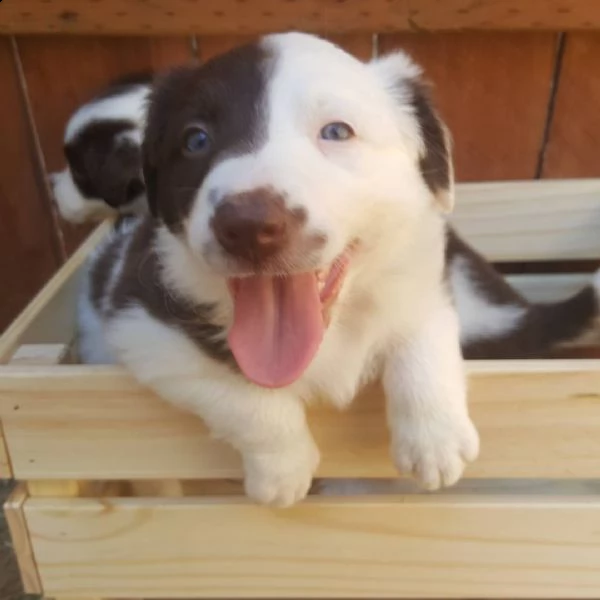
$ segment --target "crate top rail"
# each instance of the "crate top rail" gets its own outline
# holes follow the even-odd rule
[[[595,0],[436,0],[4,0],[0,5],[0,34],[38,34],[42,33],[104,35],[211,34],[250,35],[271,31],[297,29],[314,32],[334,33],[414,31],[473,30],[592,30],[600,28],[600,4]]]

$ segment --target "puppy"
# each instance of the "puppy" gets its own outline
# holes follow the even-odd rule
[[[448,137],[422,86],[419,69],[401,52],[364,64],[330,43],[309,35],[293,33],[267,36],[198,67],[180,68],[163,77],[152,92],[144,144],[144,177],[151,216],[126,220],[93,254],[80,307],[81,354],[86,362],[120,361],[144,384],[167,400],[202,417],[212,431],[241,452],[247,494],[258,502],[287,506],[305,497],[320,458],[306,422],[303,406],[315,397],[327,397],[336,407],[345,408],[363,383],[380,376],[386,393],[392,457],[401,472],[413,475],[425,489],[454,484],[478,453],[479,438],[469,416],[456,310],[452,288],[463,284],[451,272],[480,268],[477,257],[447,226],[445,215],[453,205],[453,182]],[[511,313],[503,322],[502,332],[521,325],[526,309]],[[484,338],[494,328],[483,322]]]
[[[55,199],[60,215],[70,222],[79,223],[101,219],[116,213],[126,214],[146,211],[145,190],[142,173],[141,144],[147,101],[152,79],[150,74],[129,77],[114,83],[89,102],[78,108],[67,123],[64,139],[64,150],[67,166],[63,171],[49,176]]]

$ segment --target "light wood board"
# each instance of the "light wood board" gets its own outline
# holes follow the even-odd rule
[[[135,383],[127,374],[116,368],[61,366],[31,368],[5,367],[0,376],[0,413],[15,475],[24,479],[73,479],[234,478],[242,476],[239,458],[229,447],[210,438],[200,419],[176,410]],[[468,478],[596,478],[600,476],[600,361],[571,360],[567,361],[518,361],[473,363],[469,365],[471,410],[482,437],[482,455],[466,472]],[[396,473],[388,455],[382,391],[375,385],[361,394],[350,411],[340,412],[324,407],[309,410],[311,428],[323,454],[320,477],[394,477]]]
[[[28,495],[24,485],[18,485],[12,492],[4,505],[4,512],[10,533],[12,546],[16,557],[24,590],[28,594],[41,594],[42,590],[24,512],[24,504]]]
[[[600,537],[600,502],[597,497],[459,497],[413,496],[343,500],[317,499],[286,510],[273,510],[222,497],[212,501],[195,499],[170,500],[132,499],[98,500],[74,499],[28,499],[25,511],[44,589],[49,596],[96,596],[136,598],[218,597],[237,598],[316,598],[335,597],[358,598],[597,598],[600,594]]]
[[[464,184],[457,186],[457,197],[455,213],[451,217],[461,235],[491,261],[516,261],[595,259],[600,258],[600,180],[596,179]]]

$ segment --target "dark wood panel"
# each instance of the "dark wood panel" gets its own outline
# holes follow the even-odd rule
[[[600,28],[600,3],[593,0],[285,0],[6,0],[0,8],[0,32],[17,33],[41,33],[54,32],[94,34],[107,33],[155,35],[169,33],[240,34],[289,29],[338,32],[377,31],[387,32],[424,30],[495,29],[548,30]]]
[[[550,92],[557,37],[551,33],[471,33],[419,34],[402,34],[380,37],[380,54],[399,47],[405,49],[424,67],[426,76],[434,83],[434,94],[442,114],[453,134],[457,180],[529,179],[535,176],[543,135]]]
[[[542,173],[544,177],[600,177],[600,171],[600,33],[567,34],[555,104],[555,108]]]
[[[108,82],[126,74],[151,69],[160,70],[189,60],[193,57],[191,39],[186,37],[150,38],[122,38],[90,37],[82,38],[42,36],[18,38],[18,45],[33,113],[48,172],[64,168],[62,145],[64,128],[69,116],[76,107],[89,99]],[[89,227],[74,227],[66,223],[62,223],[67,249],[71,252],[89,231]]]
[[[0,95],[2,102],[0,113],[0,130],[2,138],[0,144],[0,332],[4,329],[58,267],[60,263],[57,240],[53,230],[53,224],[41,181],[41,176],[36,169],[36,159],[29,126],[18,79],[9,38],[0,37]]]

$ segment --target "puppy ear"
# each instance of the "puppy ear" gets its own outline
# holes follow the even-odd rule
[[[452,160],[451,139],[449,131],[439,116],[431,98],[430,87],[422,78],[422,72],[419,66],[414,63],[408,55],[399,51],[371,62],[369,66],[394,98],[403,107],[409,107],[418,125],[420,140],[419,167],[423,178],[433,195],[440,210],[447,213],[452,211],[454,204],[454,172]]]
[[[180,113],[189,97],[194,92],[193,80],[190,76],[195,73],[198,67],[197,63],[193,62],[189,64],[173,68],[155,77],[153,88],[147,100],[146,120],[142,150],[143,156],[143,170],[147,193],[148,207],[153,217],[158,217],[159,207],[158,168],[164,160],[165,148],[165,139],[168,135],[168,121]],[[184,90],[184,93],[173,94],[172,89]]]

